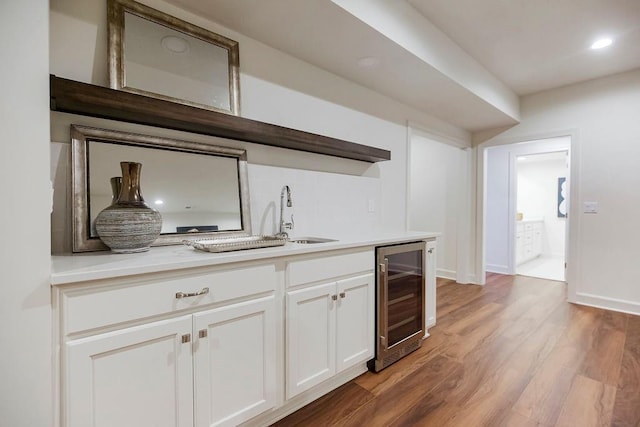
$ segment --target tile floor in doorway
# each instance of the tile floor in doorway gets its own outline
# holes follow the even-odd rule
[[[520,275],[541,278],[551,280],[564,281],[564,257],[542,256],[517,266],[516,273]]]

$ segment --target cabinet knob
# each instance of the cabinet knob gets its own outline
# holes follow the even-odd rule
[[[431,248],[426,251],[429,253],[433,253],[433,248]]]
[[[200,290],[201,291],[187,293],[183,292],[178,292],[175,294],[175,298],[178,299],[182,299],[182,298],[198,296],[207,294],[209,293],[209,289],[210,288],[206,287]]]
[[[342,292],[338,295],[342,298],[345,298],[346,297],[346,293],[345,292]]]
[[[338,296],[334,294],[334,295],[331,296],[332,300],[335,301],[338,299]]]
[[[184,345],[184,343],[189,343],[191,340],[191,334],[185,334],[181,336],[181,341]]]

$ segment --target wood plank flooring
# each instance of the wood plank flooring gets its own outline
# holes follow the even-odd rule
[[[437,326],[430,330],[431,337],[424,341],[420,349],[379,373],[366,373],[275,424],[279,426],[476,426],[525,427],[532,426],[640,426],[640,317],[566,303],[565,283],[525,277],[488,274],[486,286],[460,285],[448,280],[437,279]]]

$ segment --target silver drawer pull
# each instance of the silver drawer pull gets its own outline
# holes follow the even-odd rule
[[[182,299],[182,298],[198,296],[207,294],[209,293],[209,289],[210,288],[206,287],[196,292],[187,293],[183,292],[178,292],[175,294],[175,298],[178,299]]]

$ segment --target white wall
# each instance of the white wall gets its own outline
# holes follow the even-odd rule
[[[0,307],[0,346],[0,425],[16,427],[47,426],[51,424],[51,395],[52,373],[50,286],[49,219],[51,200],[49,173],[48,30],[48,2],[44,0],[0,1],[0,39],[4,40],[2,47],[3,64],[0,68],[3,95],[0,104],[0,193],[3,199],[2,216],[2,243],[0,247],[0,269],[2,273]]]
[[[468,230],[464,225],[468,220],[468,199],[470,191],[469,184],[467,180],[470,163],[466,152],[462,147],[443,142],[415,131],[411,133],[410,144],[408,222],[409,229],[419,231],[435,231],[443,233],[437,240],[438,249],[437,260],[437,276],[456,280],[462,283],[468,283],[466,263],[467,257],[459,255],[470,250]]]
[[[640,209],[638,161],[640,157],[640,121],[637,116],[640,109],[640,69],[624,73],[524,97],[521,105],[522,123],[496,137],[487,139],[487,134],[477,134],[475,140],[482,143],[480,150],[488,145],[530,140],[545,134],[573,134],[571,162],[572,190],[569,250],[568,268],[569,298],[577,302],[640,314],[640,294],[635,266],[640,255],[640,232],[634,213]],[[599,211],[596,215],[582,213],[582,204],[587,201],[599,202]]]
[[[542,256],[564,257],[565,247],[565,232],[566,218],[557,216],[557,207],[558,195],[557,190],[559,177],[567,177],[567,165],[565,153],[558,153],[559,159],[535,160],[536,155],[526,157],[526,161],[517,161],[517,212],[523,213],[524,219],[543,219],[543,235]],[[540,156],[547,156],[545,153]]]
[[[222,144],[247,148],[250,177],[252,220],[254,232],[271,232],[275,230],[274,219],[278,214],[280,187],[286,183],[294,189],[294,207],[297,233],[338,235],[353,231],[404,230],[406,226],[406,197],[407,119],[442,134],[469,141],[470,134],[310,65],[218,25],[158,0],[143,2],[194,24],[213,30],[240,42],[241,113],[245,117],[391,150],[392,160],[373,164],[179,132],[58,113],[53,114],[52,133],[56,194],[53,223],[53,252],[69,251],[70,224],[68,218],[68,124],[75,123],[194,140],[214,140]],[[59,76],[107,86],[106,33],[106,3],[102,1],[51,0],[51,72]]]

